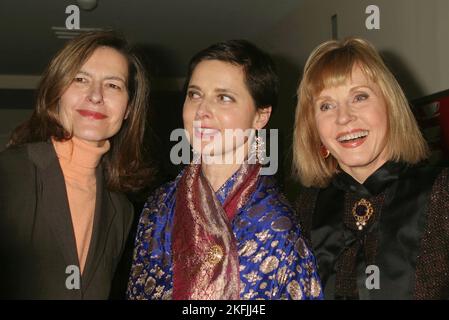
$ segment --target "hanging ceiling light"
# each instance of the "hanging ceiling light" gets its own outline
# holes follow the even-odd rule
[[[96,8],[98,4],[98,0],[77,0],[77,3],[80,9],[87,11],[90,11]]]

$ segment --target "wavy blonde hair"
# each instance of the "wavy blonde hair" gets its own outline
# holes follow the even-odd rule
[[[323,89],[344,84],[347,79],[351,77],[354,66],[360,67],[365,76],[379,86],[387,105],[388,127],[386,148],[388,160],[399,161],[414,164],[426,159],[429,153],[428,148],[410,108],[404,93],[394,76],[385,65],[381,57],[373,45],[364,39],[356,38],[348,38],[340,42],[336,41],[328,41],[316,47],[307,60],[298,90],[298,103],[296,109],[293,148],[293,173],[305,187],[326,187],[336,172],[338,167],[336,159],[331,156],[325,159],[320,155],[321,142],[319,137],[314,114],[314,101]]]

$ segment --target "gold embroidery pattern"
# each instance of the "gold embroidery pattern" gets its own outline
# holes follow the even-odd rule
[[[279,265],[279,261],[277,257],[273,256],[269,256],[263,261],[259,268],[262,273],[267,274],[271,273],[272,272],[276,269],[277,269]]]
[[[287,291],[290,295],[293,300],[302,300],[303,298],[303,293],[301,289],[300,284],[295,280],[290,281],[287,286]]]
[[[145,283],[144,290],[145,294],[150,295],[153,291],[155,287],[156,283],[156,280],[152,277],[148,277]]]
[[[251,259],[252,262],[255,263],[260,263],[262,260],[264,256],[268,254],[268,250],[264,249],[266,248],[261,248],[257,254],[253,257]]]
[[[291,220],[287,217],[285,216],[281,216],[273,222],[272,221],[271,227],[274,231],[279,232],[287,231],[291,229],[292,225],[292,224]]]
[[[288,267],[284,266],[278,270],[277,277],[277,281],[281,284],[285,284],[287,281],[289,277],[289,273],[287,268]]]
[[[269,239],[273,237],[269,230],[266,230],[258,233],[256,233],[256,236],[260,242],[264,243]]]
[[[311,296],[315,298],[319,297],[321,293],[321,287],[317,279],[316,278],[312,278],[311,281]]]
[[[309,257],[309,250],[308,250],[306,245],[303,239],[301,237],[296,241],[295,246],[295,248],[301,258],[304,258],[302,259]]]
[[[253,255],[257,250],[258,246],[257,242],[253,240],[250,240],[246,241],[242,248],[239,251],[239,255],[244,257],[248,257]]]
[[[256,292],[252,289],[250,289],[247,293],[243,295],[243,298],[248,300],[253,299],[258,295],[258,292]]]
[[[247,274],[243,275],[243,277],[247,279],[247,280],[250,284],[254,284],[256,282],[261,280],[262,278],[258,273],[257,271],[253,271]]]

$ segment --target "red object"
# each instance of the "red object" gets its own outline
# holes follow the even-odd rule
[[[107,115],[97,112],[89,110],[79,109],[77,111],[81,116],[86,117],[92,118],[96,120],[101,120],[107,118]]]
[[[323,158],[326,159],[330,156],[330,151],[323,145],[321,145],[320,148],[320,153]]]
[[[172,232],[173,278],[173,300],[180,300],[218,300],[239,300],[240,287],[239,260],[236,241],[232,229],[231,221],[241,206],[245,204],[249,197],[255,190],[260,166],[243,164],[235,183],[223,207],[218,200],[209,183],[201,172],[201,164],[192,164],[187,166],[178,184],[176,195],[175,213]]]

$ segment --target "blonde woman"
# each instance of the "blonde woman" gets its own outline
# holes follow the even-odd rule
[[[435,168],[424,165],[428,150],[402,90],[374,47],[364,39],[350,38],[341,42],[329,41],[318,46],[308,59],[298,91],[299,101],[297,108],[294,136],[294,170],[305,187],[298,200],[298,208],[305,234],[314,249],[326,299],[431,299],[449,298],[449,176],[447,168]]]

